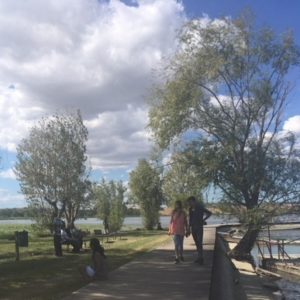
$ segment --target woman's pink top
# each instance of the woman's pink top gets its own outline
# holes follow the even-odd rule
[[[175,234],[184,236],[185,234],[186,222],[186,214],[184,211],[180,211],[178,212],[174,211],[171,216],[170,228],[169,229],[170,234],[176,235]]]

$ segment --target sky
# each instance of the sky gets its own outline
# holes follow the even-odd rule
[[[85,124],[89,131],[89,139],[87,147],[89,162],[93,169],[93,180],[99,180],[103,178],[127,181],[129,172],[136,166],[138,159],[148,157],[152,144],[147,126],[148,114],[147,96],[156,79],[155,72],[163,63],[163,59],[173,54],[176,47],[176,34],[183,23],[192,18],[219,18],[223,16],[236,17],[246,8],[250,8],[256,17],[257,24],[270,26],[279,34],[291,29],[294,33],[296,42],[300,45],[300,0],[208,0],[123,0],[50,0],[46,1],[34,0],[0,0],[0,158],[0,208],[22,207],[27,206],[13,171],[16,158],[16,148],[21,139],[26,138],[31,127],[35,125],[41,118],[57,112],[73,112],[80,108]],[[300,70],[290,73],[291,80],[295,82],[295,86],[289,97],[289,103],[284,118],[283,128],[295,132],[300,138]]]

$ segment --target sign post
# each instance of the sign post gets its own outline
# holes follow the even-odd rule
[[[20,253],[19,248],[22,247],[28,247],[28,233],[27,231],[23,231],[21,232],[15,231],[15,241],[16,257],[16,261],[19,261],[20,259]]]

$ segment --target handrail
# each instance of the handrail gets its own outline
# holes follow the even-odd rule
[[[272,239],[270,240],[264,239],[256,239],[257,242],[267,242],[271,244],[273,244],[273,245],[278,243],[278,241],[282,241],[284,244],[285,245],[291,244],[292,243],[298,241],[300,242],[300,239],[298,238],[293,240],[289,240],[280,238],[276,239]]]

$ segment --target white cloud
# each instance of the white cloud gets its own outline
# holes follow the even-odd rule
[[[0,136],[0,148],[14,152],[20,140],[27,135],[29,127],[46,114],[50,114],[58,110],[80,109],[90,132],[88,150],[93,167],[100,169],[119,168],[128,168],[137,158],[145,156],[150,146],[145,128],[147,121],[147,107],[144,100],[152,83],[152,72],[161,62],[162,57],[167,56],[174,51],[177,31],[185,19],[183,6],[175,0],[138,0],[133,7],[116,0],[107,1],[89,0],[51,0],[47,1],[33,0],[22,1],[0,1],[0,112],[1,121]]]
[[[13,194],[9,191],[5,189],[0,189],[0,208],[8,208],[19,207],[23,207],[27,206],[24,198],[23,195],[19,194]]]
[[[84,122],[89,130],[89,134],[90,138],[88,144],[89,154],[92,165],[95,169],[99,169],[103,170],[108,169],[126,169],[136,161],[140,157],[144,157],[148,154],[150,147],[149,135],[145,128],[147,123],[147,109],[129,107],[125,111],[109,112],[100,113],[97,117]]]
[[[0,118],[1,122],[0,135],[0,148],[13,152],[17,151],[16,150],[17,143],[28,134],[28,130],[41,115],[45,113],[43,108],[34,105],[27,99],[25,94],[18,90],[14,87],[3,87],[0,82]]]
[[[284,122],[283,129],[284,131],[288,131],[292,132],[297,135],[300,135],[300,116],[298,115],[291,117],[287,120]]]
[[[6,170],[0,171],[0,178],[9,179],[14,179],[12,180],[16,179],[16,176],[13,170],[12,169],[8,169]]]
[[[75,2],[70,0],[56,0],[44,2],[36,1],[26,1],[24,5],[17,1],[4,2],[0,14],[0,28],[3,28],[3,37],[0,46],[3,54],[0,59],[0,78],[9,84],[17,82],[29,94],[31,99],[49,108],[66,107],[82,108],[85,114],[93,115],[95,112],[126,108],[128,103],[141,105],[145,91],[151,79],[151,70],[158,65],[163,55],[170,53],[173,49],[176,30],[182,21],[182,6],[173,0],[140,1],[138,7],[128,6],[119,1],[112,1],[105,3],[94,0],[79,0]],[[4,32],[4,28],[10,28],[10,33]]]

